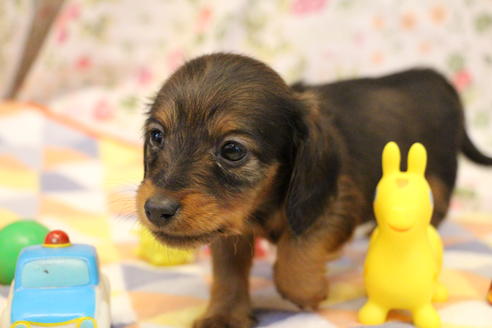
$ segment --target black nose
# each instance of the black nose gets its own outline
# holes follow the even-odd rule
[[[180,207],[179,202],[172,198],[168,197],[155,196],[148,199],[145,204],[144,207],[146,215],[151,222],[157,226],[161,226],[167,224],[174,216]]]

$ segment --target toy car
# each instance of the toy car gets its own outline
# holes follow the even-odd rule
[[[52,231],[46,237],[44,244],[24,248],[20,254],[16,266],[15,276],[10,289],[6,307],[0,319],[0,328],[26,328],[53,327],[57,326],[71,328],[110,328],[109,287],[107,279],[100,274],[96,251],[94,247],[84,244],[71,244],[67,235],[61,231]]]

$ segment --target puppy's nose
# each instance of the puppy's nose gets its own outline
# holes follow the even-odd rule
[[[167,224],[174,216],[180,207],[180,205],[178,201],[172,198],[168,197],[155,196],[148,199],[145,204],[144,207],[146,215],[151,222],[157,226],[161,226]]]

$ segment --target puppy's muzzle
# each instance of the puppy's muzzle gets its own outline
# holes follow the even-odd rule
[[[171,197],[167,196],[153,196],[146,201],[144,207],[146,215],[150,222],[157,226],[157,227],[161,227],[167,224],[174,218],[180,207],[180,203],[175,199]]]

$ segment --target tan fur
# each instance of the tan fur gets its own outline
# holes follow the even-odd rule
[[[161,110],[156,114],[156,118],[161,122],[163,126],[166,130],[172,127],[174,123],[177,119],[177,112],[174,104],[167,102],[161,106]]]
[[[304,91],[306,92],[298,93],[296,94],[297,98],[304,103],[309,110],[309,114],[307,119],[312,122],[318,121],[323,118],[320,112],[320,103],[318,97],[314,92],[310,91]]]
[[[179,192],[171,192],[166,190],[160,190],[153,185],[148,179],[141,184],[137,193],[137,210],[141,220],[152,232],[169,234],[171,238],[156,234],[156,237],[169,244],[173,244],[177,246],[183,246],[181,242],[174,239],[173,236],[179,237],[184,236],[200,236],[204,234],[212,234],[210,241],[221,235],[239,235],[249,231],[251,228],[246,226],[249,216],[269,190],[271,183],[275,176],[278,166],[274,164],[268,169],[267,178],[260,183],[257,187],[244,194],[240,198],[231,200],[230,202],[220,203],[214,198],[205,194],[199,190],[183,190]],[[159,229],[152,225],[148,220],[143,210],[145,200],[158,193],[162,193],[173,197],[180,200],[182,209],[179,214],[179,219],[175,220],[164,228]],[[189,242],[185,247],[193,247],[198,246],[202,241],[200,237],[194,242]]]

